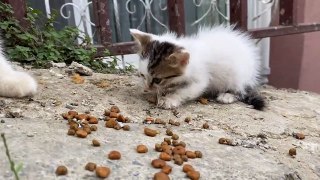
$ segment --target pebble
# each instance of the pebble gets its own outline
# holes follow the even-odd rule
[[[72,62],[70,66],[68,67],[71,69],[75,69],[73,70],[81,75],[90,76],[94,75],[93,74],[93,70],[88,67],[85,66],[76,62]]]

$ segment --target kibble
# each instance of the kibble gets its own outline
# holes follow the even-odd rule
[[[117,123],[114,127],[114,129],[119,130],[121,129],[121,126],[118,124]]]
[[[162,152],[163,150],[161,144],[157,144],[159,143],[155,144],[155,150],[159,152]]]
[[[295,156],[297,154],[296,149],[297,148],[291,148],[289,151],[289,155],[291,156]]]
[[[155,168],[163,168],[166,164],[167,163],[163,160],[159,159],[154,159],[151,163],[151,165]]]
[[[92,141],[92,145],[96,147],[100,146],[100,142],[98,140],[94,139]]]
[[[191,123],[189,122],[193,119],[190,117],[186,117],[185,120],[186,123]]]
[[[167,128],[166,133],[168,136],[172,136],[173,134],[172,130],[168,129]]]
[[[183,160],[180,156],[178,156],[174,159],[174,163],[178,165],[182,165],[184,161]]]
[[[144,153],[148,152],[148,148],[144,145],[138,145],[136,150],[137,150],[138,153]]]
[[[184,155],[186,154],[185,148],[181,146],[175,146],[177,147],[173,148],[173,154]]]
[[[209,127],[208,123],[204,123],[203,125],[203,129],[208,129]]]
[[[203,156],[201,151],[195,151],[196,157],[198,158],[202,158],[202,156]]]
[[[110,115],[110,111],[109,110],[105,110],[104,114],[105,116],[109,116]]]
[[[178,140],[179,138],[180,137],[176,134],[173,134],[172,137],[173,140]]]
[[[110,128],[114,128],[118,123],[117,122],[114,118],[112,118],[108,120],[105,125],[106,125],[106,127]]]
[[[86,164],[85,169],[86,170],[90,171],[94,171],[96,169],[96,165],[97,164],[90,162]]]
[[[171,139],[169,138],[164,138],[164,141],[169,145],[171,145]]]
[[[229,139],[225,138],[220,138],[218,142],[219,142],[219,144],[231,145],[232,143],[233,142]]]
[[[188,157],[185,155],[181,155],[182,160],[185,162],[189,161],[188,160]]]
[[[108,177],[110,173],[110,169],[107,167],[96,167],[96,175],[101,178],[107,178]]]
[[[153,137],[157,135],[157,131],[146,127],[144,130],[144,133],[148,136],[149,136]]]
[[[183,172],[188,173],[186,172],[193,171],[194,171],[194,168],[189,164],[185,164],[183,167]]]
[[[120,111],[120,109],[116,106],[112,106],[110,109],[111,112],[119,113]]]
[[[121,122],[125,123],[126,121],[125,117],[124,116],[120,114],[117,119],[120,123]]]
[[[98,119],[95,117],[90,117],[88,122],[90,123],[88,124],[98,124]]]
[[[66,175],[68,172],[68,170],[66,166],[58,166],[55,172],[56,174],[56,175],[60,176],[61,175]]]
[[[199,180],[200,178],[200,173],[198,171],[192,170],[187,172],[187,177],[188,177],[192,180]]]
[[[80,129],[79,128],[76,132],[77,137],[83,138],[87,137],[88,133],[84,130]]]
[[[196,158],[196,154],[194,152],[190,151],[186,151],[186,155],[187,157],[192,159]]]
[[[110,113],[109,117],[112,118],[118,118],[119,114],[115,112],[110,112]]]
[[[73,110],[69,110],[71,111],[68,111],[68,115],[71,115],[73,117],[77,116],[78,114],[79,113]]]
[[[172,145],[174,146],[178,146],[180,143],[176,140],[172,140]]]
[[[172,171],[172,167],[168,165],[167,165],[163,167],[161,171],[162,172],[166,174],[170,174]]]
[[[296,139],[301,139],[299,140],[305,139],[305,135],[302,133],[296,133],[295,136]]]
[[[90,125],[90,130],[92,131],[96,131],[97,130],[97,126],[96,125],[92,125],[91,127]]]
[[[120,152],[116,151],[112,151],[108,154],[108,158],[112,160],[117,160],[121,159],[121,155]]]
[[[123,130],[128,131],[130,131],[130,126],[128,125],[124,125],[123,128]]]
[[[163,172],[158,172],[157,174],[156,172],[153,178],[153,180],[170,180],[169,176],[165,173]]]
[[[180,146],[184,147],[185,148],[186,147],[186,143],[182,141],[181,141],[177,144]]]
[[[71,136],[75,135],[76,131],[73,129],[69,129],[67,134],[69,135],[73,135]]]
[[[172,159],[170,155],[164,152],[161,152],[159,156],[160,159],[166,161],[171,161],[171,159]]]

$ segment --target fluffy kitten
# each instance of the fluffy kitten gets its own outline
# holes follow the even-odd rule
[[[22,98],[20,97],[30,96],[35,94],[37,90],[37,84],[35,80],[28,74],[24,72],[15,71],[8,62],[2,50],[1,43],[0,41],[0,96],[5,97],[9,97]]]
[[[260,58],[257,47],[247,34],[234,30],[233,27],[219,26],[208,28],[200,28],[197,34],[186,37],[177,37],[176,34],[170,32],[160,35],[156,35],[142,32],[136,29],[130,29],[131,34],[137,43],[139,48],[140,61],[139,72],[144,81],[145,91],[152,91],[157,93],[158,102],[158,106],[165,108],[174,108],[189,100],[193,100],[206,93],[215,94],[217,101],[221,103],[231,103],[238,100],[253,106],[255,109],[262,110],[265,105],[263,98],[257,93],[256,89],[259,84]]]

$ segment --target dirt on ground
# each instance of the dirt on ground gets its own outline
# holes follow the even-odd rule
[[[53,68],[49,69],[28,69],[39,81],[39,93],[31,98],[18,99],[0,98],[0,132],[5,134],[12,159],[17,164],[22,163],[23,167],[19,173],[20,179],[40,180],[59,179],[96,179],[95,173],[84,169],[87,162],[93,162],[100,166],[106,166],[110,168],[111,172],[108,179],[152,179],[154,174],[161,170],[151,167],[151,161],[159,157],[159,153],[154,150],[155,143],[161,143],[166,136],[165,131],[169,126],[186,144],[188,150],[201,150],[203,158],[189,159],[186,163],[191,164],[201,175],[201,179],[320,179],[320,95],[308,92],[284,89],[276,89],[269,86],[262,87],[262,93],[267,99],[267,108],[263,111],[258,111],[240,102],[228,105],[224,105],[211,101],[206,105],[193,101],[182,106],[175,111],[159,109],[147,101],[140,88],[138,77],[134,75],[95,74],[84,77],[84,83],[76,84],[68,74],[65,68]],[[98,130],[90,134],[85,139],[67,135],[68,129],[67,121],[62,118],[61,114],[71,109],[83,113],[87,112],[99,118]],[[117,105],[120,109],[122,114],[130,119],[130,131],[117,130],[105,127],[104,110],[109,108],[113,105]],[[14,179],[2,140],[0,146],[0,179]],[[160,118],[166,122],[170,119],[180,122],[180,126],[148,124],[142,124],[146,117]],[[182,167],[171,162],[166,162],[173,167],[170,179],[187,179]],[[60,164],[68,167],[68,174],[64,176],[56,176],[55,171]],[[144,135],[144,127],[156,129],[160,132],[155,138]],[[113,150],[118,150],[122,156],[120,160],[108,160],[108,153]],[[147,146],[149,150],[146,154],[138,154],[135,149],[140,143]],[[222,137],[232,139],[233,146],[219,144],[218,140]],[[101,142],[101,147],[92,147],[91,142],[94,138]],[[305,134],[305,139],[299,140],[294,137],[295,132]],[[288,152],[292,148],[296,148],[297,153],[295,157],[290,156]],[[186,117],[193,118],[189,123],[183,122]],[[207,122],[210,128],[203,130],[203,124]]]

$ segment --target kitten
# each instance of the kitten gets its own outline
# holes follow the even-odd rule
[[[24,72],[16,71],[12,68],[7,59],[3,53],[1,45],[1,41],[0,44],[0,96],[4,97],[8,97],[19,98],[27,96],[31,96],[35,94],[37,90],[37,84],[35,80],[28,74]]]
[[[260,59],[258,49],[248,35],[239,31],[233,30],[233,26],[222,26],[200,28],[197,34],[191,36],[177,37],[176,34],[170,32],[160,35],[156,35],[143,32],[136,29],[130,29],[130,32],[137,44],[139,49],[138,53],[140,56],[139,69],[140,75],[143,79],[146,91],[156,92],[158,100],[157,105],[166,109],[175,108],[187,101],[196,99],[206,93],[216,94],[216,100],[221,103],[232,103],[238,100],[253,106],[255,109],[262,110],[266,104],[263,99],[256,90],[259,85]]]

